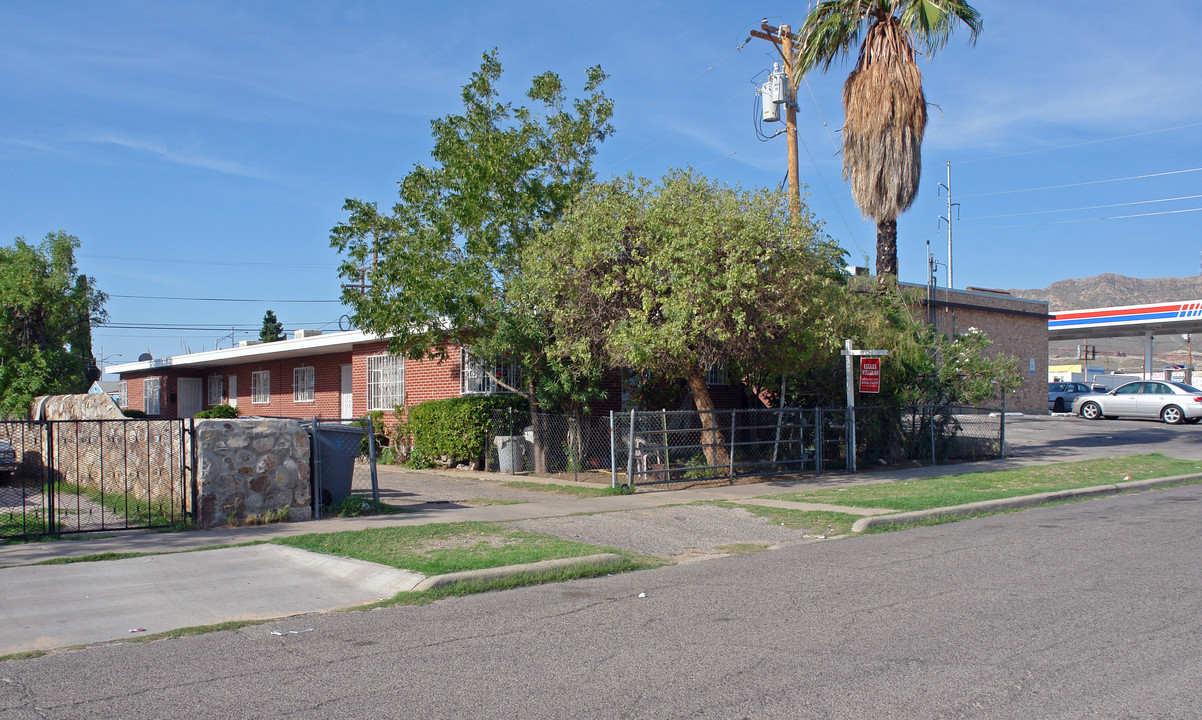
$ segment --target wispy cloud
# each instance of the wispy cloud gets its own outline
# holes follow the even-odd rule
[[[111,145],[150,155],[168,163],[207,170],[230,175],[274,182],[277,182],[269,173],[235,162],[198,153],[183,151],[173,147],[161,139],[143,139],[111,134],[97,134],[88,136],[81,136],[75,139],[84,142],[103,145]]]

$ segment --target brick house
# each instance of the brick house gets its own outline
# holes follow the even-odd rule
[[[388,354],[385,340],[361,331],[326,333],[300,330],[293,339],[269,343],[244,342],[238,347],[109,366],[106,371],[120,376],[117,404],[161,418],[186,417],[224,402],[238,407],[241,415],[336,419],[354,418],[379,409],[392,417],[396,406],[410,407],[433,399],[507,392],[484,373],[482,367],[458,346],[448,347],[446,360],[412,360]],[[720,368],[708,373],[714,403],[719,407],[743,407],[748,401],[740,385],[732,382]],[[592,403],[591,411],[597,415],[624,408],[627,399],[619,373],[610,373],[604,384],[607,397]],[[490,369],[509,386],[521,387],[516,367],[500,363]]]
[[[477,363],[458,347],[449,347],[447,360],[411,360],[388,353],[386,342],[373,335],[359,331],[328,333],[301,330],[291,339],[271,343],[243,342],[237,347],[115,365],[106,369],[120,377],[119,404],[160,418],[189,417],[202,410],[225,403],[238,407],[242,416],[268,416],[335,419],[360,417],[371,411],[382,410],[392,416],[395,406],[408,407],[429,400],[499,391]],[[493,369],[497,377],[514,379],[514,368],[503,365]]]

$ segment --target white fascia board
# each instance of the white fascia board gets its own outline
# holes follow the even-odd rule
[[[175,367],[202,367],[232,365],[250,362],[301,356],[327,354],[351,349],[355,344],[380,340],[376,335],[357,330],[324,334],[312,338],[292,339],[233,348],[201,352],[109,366],[105,368],[105,373],[118,374]]]

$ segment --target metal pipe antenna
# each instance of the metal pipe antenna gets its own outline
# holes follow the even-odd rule
[[[956,207],[956,219],[959,220],[959,211],[960,203],[952,203],[951,182],[951,164],[949,160],[947,163],[947,180],[946,184],[940,182],[939,187],[946,191],[947,195],[947,215],[938,218],[947,223],[947,262],[948,284],[949,290],[954,288],[953,277],[953,235],[952,208]]]

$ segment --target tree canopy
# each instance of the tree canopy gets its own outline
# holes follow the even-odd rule
[[[264,315],[258,340],[265,343],[285,340],[286,338],[282,324],[277,318],[273,311],[269,309]]]
[[[107,315],[103,308],[107,296],[98,290],[94,279],[78,273],[73,253],[81,245],[77,237],[59,231],[48,234],[37,247],[18,237],[9,247],[0,248],[0,414],[12,417],[27,415],[33,398],[40,395],[84,392],[90,383],[100,377],[92,352],[91,327],[106,321]]]
[[[523,275],[518,286],[534,312],[545,319],[552,329],[551,355],[584,372],[595,367],[646,370],[656,379],[685,379],[699,411],[714,409],[704,377],[708,368],[721,365],[738,374],[792,372],[836,351],[841,341],[839,302],[845,296],[842,269],[843,252],[821,233],[820,225],[808,212],[791,225],[787,192],[766,190],[748,191],[714,182],[691,171],[672,171],[657,186],[646,180],[619,179],[589,188],[558,225],[527,246],[522,256]]]
[[[349,282],[342,299],[352,307],[355,325],[389,339],[391,350],[415,357],[443,353],[448,342],[469,346],[477,357],[505,355],[523,365],[528,377],[555,372],[544,360],[545,331],[537,318],[514,309],[508,288],[521,271],[518,259],[522,247],[540,232],[548,231],[592,176],[591,162],[599,143],[611,133],[612,103],[600,89],[606,76],[598,66],[588,69],[583,98],[568,101],[560,78],[550,71],[534,77],[526,94],[534,109],[501,101],[497,87],[503,70],[493,49],[462,90],[463,112],[433,120],[432,164],[417,164],[399,184],[399,199],[389,213],[381,213],[375,203],[349,198],[343,208],[350,216],[331,231],[331,245],[346,256],[339,273]]]

